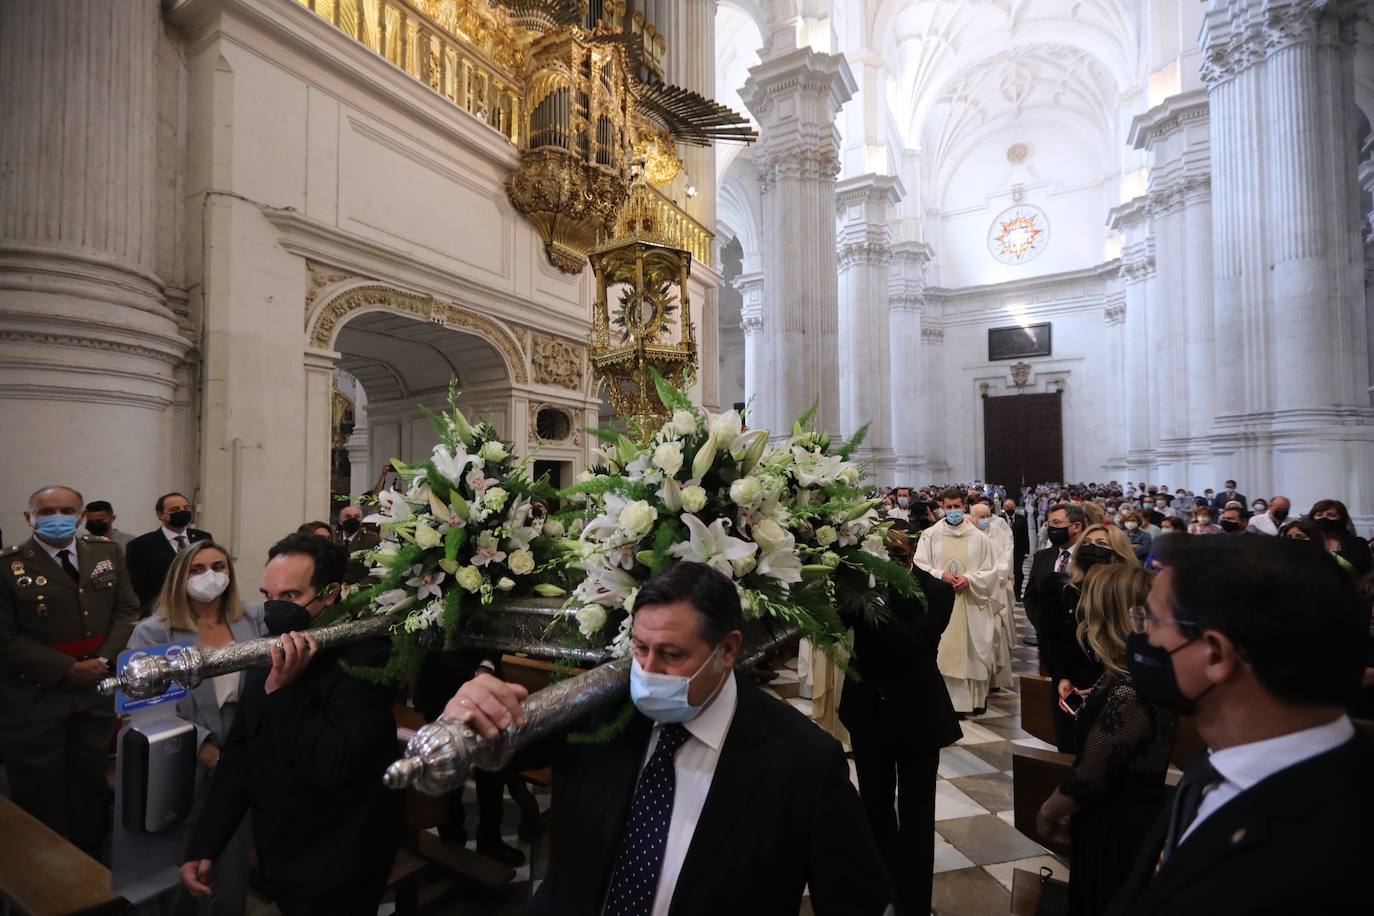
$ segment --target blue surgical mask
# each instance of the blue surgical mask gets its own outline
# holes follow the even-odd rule
[[[982,518],[977,521],[977,525],[979,529],[986,530],[990,527],[991,518]]]
[[[945,516],[946,522],[953,526],[957,526],[963,523],[964,515],[962,509],[951,509],[946,511]]]
[[[34,524],[34,530],[38,538],[55,546],[63,546],[71,542],[77,530],[79,517],[75,515],[50,515],[38,517]]]
[[[646,672],[636,659],[632,663],[630,686],[632,701],[641,713],[660,724],[682,723],[697,717],[702,707],[692,705],[688,699],[691,682],[711,665],[719,649],[718,645],[696,673],[689,677]]]

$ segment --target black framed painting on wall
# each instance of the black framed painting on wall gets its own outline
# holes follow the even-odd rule
[[[988,329],[988,360],[992,361],[1050,356],[1052,351],[1051,323],[1047,322],[1026,326],[1016,326]]]

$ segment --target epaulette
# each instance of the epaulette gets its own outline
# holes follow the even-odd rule
[[[80,536],[82,541],[96,543],[111,543],[110,538],[103,536],[99,536],[87,533]]]
[[[0,557],[8,556],[18,552],[21,548],[21,545],[13,545],[0,550]]]

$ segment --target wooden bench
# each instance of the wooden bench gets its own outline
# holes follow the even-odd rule
[[[111,874],[109,870],[5,797],[0,796],[0,897],[8,909],[24,916],[81,916],[120,912],[127,906],[126,901],[111,890]]]
[[[1051,681],[1047,676],[1033,675],[1018,675],[1021,717],[1021,728],[1033,736],[1051,745],[1057,745],[1054,721],[1054,711],[1057,707],[1058,700],[1053,689]]]

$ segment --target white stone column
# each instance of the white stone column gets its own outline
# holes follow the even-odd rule
[[[344,447],[349,459],[350,467],[349,493],[356,496],[371,489],[375,481],[370,460],[370,444],[367,399],[366,391],[359,382],[354,385],[354,430],[346,441]]]
[[[741,95],[763,130],[757,157],[762,200],[764,290],[764,389],[768,394],[759,406],[760,423],[779,433],[790,428],[794,419],[818,401],[817,427],[833,432],[839,429],[837,272],[835,238],[835,177],[838,172],[838,134],[834,125],[837,113],[856,87],[843,57],[801,48],[755,66]]]
[[[1366,382],[1371,399],[1374,403],[1374,207],[1365,217],[1363,229],[1365,274],[1364,279],[1367,348],[1367,356],[1370,372]],[[1365,194],[1374,198],[1374,132],[1365,141],[1360,169],[1360,182]]]
[[[7,468],[0,498],[0,525],[15,541],[25,525],[19,515],[30,491],[47,482],[79,487],[88,499],[109,498],[134,531],[149,522],[156,495],[179,486],[195,498],[191,480],[175,478],[173,415],[176,393],[174,370],[190,348],[166,302],[164,284],[156,273],[159,226],[156,211],[159,8],[158,0],[8,0],[0,5],[0,201],[0,426],[7,430],[0,447],[0,467]]]
[[[1128,476],[1127,452],[1128,430],[1127,412],[1130,406],[1125,375],[1125,346],[1126,296],[1124,290],[1118,288],[1108,293],[1104,303],[1104,320],[1106,328],[1103,350],[1105,361],[1104,375],[1107,383],[1101,403],[1105,416],[1115,419],[1101,431],[1110,443],[1104,469],[1106,480],[1116,479],[1124,485]]]
[[[1355,22],[1363,7],[1355,0],[1316,4],[1294,0],[1232,0],[1216,3],[1204,22],[1202,38],[1206,59],[1202,72],[1211,100],[1218,403],[1215,467],[1218,474],[1246,481],[1252,492],[1282,491],[1302,507],[1339,486],[1357,517],[1374,519],[1374,414],[1367,406],[1368,359],[1360,235],[1352,67]]]
[[[1114,209],[1111,214],[1110,227],[1123,233],[1125,242],[1122,253],[1120,271],[1124,286],[1124,316],[1123,371],[1125,379],[1126,437],[1126,457],[1127,477],[1133,481],[1157,482],[1154,443],[1160,409],[1153,396],[1151,380],[1155,343],[1151,335],[1152,280],[1155,267],[1153,246],[1146,218],[1146,200],[1137,198]]]
[[[889,211],[902,197],[902,183],[893,176],[868,174],[844,180],[838,184],[836,202],[840,225],[837,250],[839,311],[838,343],[841,433],[848,438],[867,422],[870,428],[856,456],[873,462],[874,481],[879,485],[891,485],[893,480],[890,338],[889,319],[889,266],[892,259]]]
[[[893,245],[888,294],[890,393],[894,458],[894,479],[898,485],[918,485],[930,482],[932,478],[927,452],[931,433],[929,388],[922,330],[924,307],[925,264],[931,259],[932,251],[929,245],[919,242],[902,242]]]
[[[950,453],[946,439],[949,417],[947,409],[951,397],[961,397],[962,392],[947,392],[944,370],[944,330],[941,324],[933,320],[931,304],[927,301],[923,314],[921,333],[921,353],[914,370],[925,397],[923,406],[915,408],[921,412],[921,421],[917,428],[926,434],[922,441],[930,478],[911,481],[915,485],[950,482],[952,467],[949,462]]]
[[[1215,326],[1212,298],[1210,127],[1206,91],[1196,90],[1169,98],[1133,121],[1129,142],[1151,155],[1147,211],[1154,244],[1159,327],[1165,339],[1184,343],[1185,360],[1173,362],[1160,376],[1160,397],[1171,408],[1163,413],[1155,442],[1160,482],[1197,489],[1219,485],[1213,478],[1210,437],[1215,408]]]
[[[758,406],[762,394],[761,390],[763,335],[763,277],[762,272],[755,271],[748,273],[741,273],[731,282],[742,298],[740,327],[744,334],[745,348],[745,402],[751,414],[750,426],[759,426],[761,421],[753,418],[753,412]]]

